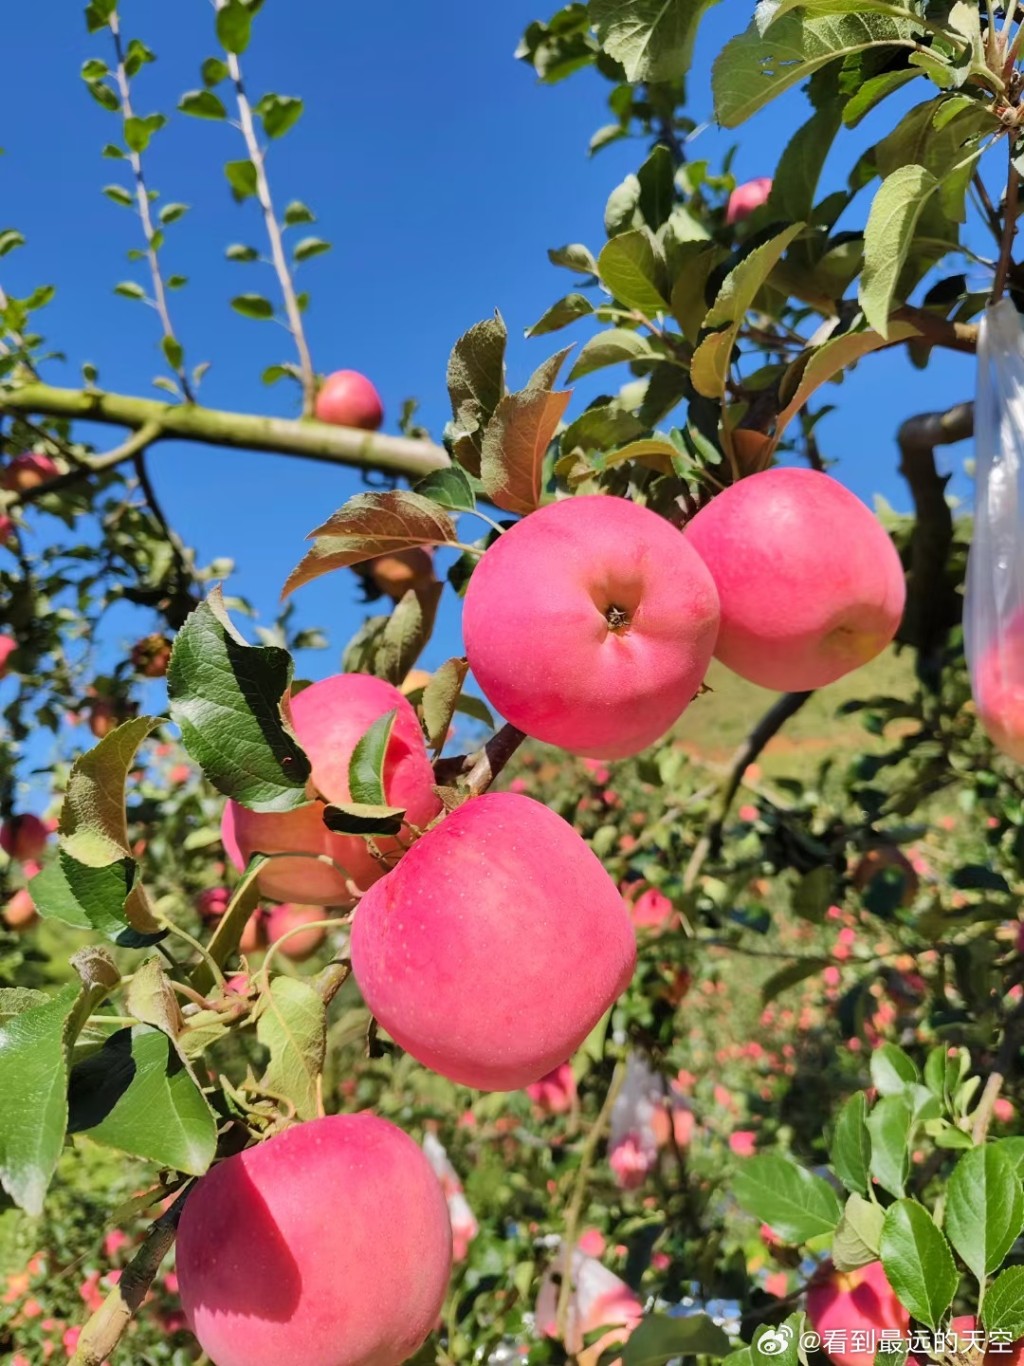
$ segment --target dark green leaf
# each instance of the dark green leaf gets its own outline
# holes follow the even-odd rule
[[[245,52],[251,37],[252,11],[240,0],[227,0],[227,3],[218,9],[216,17],[216,31],[218,39],[228,53],[239,55]]]
[[[871,1144],[869,1131],[866,1124],[867,1110],[866,1098],[863,1092],[856,1092],[843,1106],[838,1115],[829,1154],[832,1167],[847,1190],[862,1196],[868,1194]]]
[[[742,1162],[734,1181],[734,1195],[741,1207],[771,1227],[784,1243],[800,1244],[833,1231],[841,1218],[842,1208],[836,1192],[826,1181],[778,1154],[761,1154]]]
[[[253,293],[247,293],[236,297],[231,300],[231,307],[237,312],[244,316],[258,320],[268,320],[274,317],[274,308],[271,302],[264,297]]]
[[[266,135],[271,139],[279,138],[288,132],[297,122],[301,116],[304,108],[303,101],[299,98],[291,96],[268,95],[263,97],[256,107],[257,114],[261,117]]]
[[[227,111],[222,101],[211,89],[187,91],[179,101],[178,108],[180,112],[197,117],[215,120],[222,120],[227,118]]]
[[[360,739],[352,753],[349,768],[349,787],[353,803],[378,807],[388,806],[384,783],[384,765],[388,746],[397,716],[397,709],[392,709],[379,718]]]
[[[722,1328],[704,1314],[696,1313],[677,1317],[660,1314],[649,1314],[633,1330],[622,1350],[621,1358],[623,1366],[662,1366],[673,1358],[696,1356],[717,1358],[726,1357],[730,1350],[729,1338]]]
[[[880,1244],[881,1258],[886,1276],[900,1300],[913,1316],[933,1330],[938,1330],[953,1300],[960,1281],[948,1243],[926,1209],[914,1200],[900,1199],[886,1210]]]
[[[945,1230],[956,1251],[978,1280],[982,1281],[999,1267],[1016,1240],[1024,1223],[1024,1191],[1013,1162],[999,1144],[989,1144],[966,1153],[958,1160],[948,1183],[945,1222]]]

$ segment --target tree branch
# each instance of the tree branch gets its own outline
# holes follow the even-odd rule
[[[894,311],[891,316],[892,320],[909,322],[917,328],[923,339],[931,345],[971,354],[976,353],[978,338],[978,325],[952,322],[924,309],[907,304]]]
[[[486,744],[469,770],[466,780],[466,787],[471,795],[480,795],[490,786],[526,738],[525,733],[509,724],[505,724]]]
[[[688,893],[693,890],[705,862],[720,846],[724,824],[747,767],[752,763],[787,721],[799,711],[813,694],[809,691],[783,694],[757,723],[734,755],[729,771],[712,806],[705,829],[697,843],[684,873],[683,890]]]
[[[159,439],[174,438],[234,449],[257,450],[361,468],[370,468],[417,478],[451,465],[446,450],[428,441],[385,435],[309,421],[257,416],[84,389],[62,389],[39,382],[0,391],[0,412],[47,415],[122,426],[138,431],[149,423],[159,426]]]
[[[16,506],[29,504],[48,494],[84,481],[90,477],[104,472],[130,460],[138,461],[146,448],[160,436],[160,426],[155,421],[143,425],[122,443],[103,455],[91,458],[79,457],[75,468],[22,492],[10,500],[7,506]]]
[[[974,404],[963,403],[942,412],[927,413],[910,418],[902,424],[896,436],[901,454],[900,472],[908,483],[914,502],[916,521],[911,543],[907,603],[898,638],[918,651],[918,672],[924,680],[934,680],[940,667],[948,633],[960,617],[960,599],[953,584],[949,581],[948,565],[954,534],[953,516],[945,495],[949,476],[940,475],[935,464],[935,446],[955,443],[972,437],[974,426]]]

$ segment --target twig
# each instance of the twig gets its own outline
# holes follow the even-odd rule
[[[734,756],[727,776],[711,809],[706,827],[695,847],[684,874],[683,890],[687,893],[693,890],[705,862],[720,844],[724,824],[745,771],[787,721],[803,707],[813,693],[809,691],[783,694],[753,728]]]
[[[972,1139],[976,1147],[985,1142],[994,1112],[995,1105],[1005,1080],[1015,1063],[1021,1044],[1021,1032],[1024,1025],[1024,1002],[1021,1002],[1006,1021],[1003,1039],[981,1097],[973,1116]]]
[[[289,327],[298,353],[304,399],[303,416],[312,416],[315,406],[317,382],[293,282],[284,249],[281,227],[277,220],[266,172],[265,157],[254,126],[252,110],[244,85],[240,64],[236,54],[227,52],[229,74],[234,86],[241,130],[256,174],[257,199],[262,210],[274,268],[278,278]],[[217,10],[223,9],[229,0],[216,0]]]
[[[258,450],[362,468],[369,468],[418,478],[451,465],[446,450],[427,440],[391,436],[321,423],[244,414],[87,389],[63,389],[37,382],[0,391],[0,412],[39,414],[98,422],[139,430],[152,421],[160,427],[157,439],[182,439],[231,449]]]
[[[134,174],[137,208],[146,243],[146,253],[151,275],[155,307],[160,320],[164,339],[180,349],[171,318],[157,252],[154,242],[156,234],[153,224],[149,196],[143,171],[141,154],[128,145],[128,160]],[[117,9],[113,8],[107,21],[112,33],[117,61],[117,80],[120,94],[122,119],[124,123],[134,117]],[[190,403],[196,401],[183,362],[170,366],[178,378],[185,398]]]
[[[983,211],[989,227],[996,242],[1000,244],[1002,236],[1002,225],[998,214],[980,174],[976,171],[972,178],[972,182],[982,206]]]
[[[173,1244],[183,1207],[192,1188],[190,1184],[177,1198],[167,1211],[152,1224],[141,1247],[99,1309],[95,1311],[83,1328],[70,1366],[100,1366],[108,1359],[123,1337],[135,1312],[145,1299],[161,1263]]]
[[[1010,165],[1005,200],[1003,234],[999,259],[990,302],[995,303],[1003,296],[1012,260],[1012,251],[1016,230],[1020,184],[1020,176],[1013,159],[1013,145],[1011,141],[1010,148]]]
[[[486,744],[467,773],[465,786],[471,795],[479,795],[486,791],[526,738],[525,733],[510,724],[505,724]]]
[[[160,423],[150,422],[143,425],[120,445],[101,456],[82,459],[75,469],[66,472],[22,492],[8,502],[8,507],[29,504],[48,494],[56,492],[104,472],[130,460],[138,460],[145,448],[161,436]],[[4,400],[0,398],[0,409]]]

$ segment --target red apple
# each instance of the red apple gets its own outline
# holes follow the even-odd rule
[[[13,519],[6,515],[0,514],[0,546],[8,547],[14,545],[17,537],[17,529]]]
[[[822,687],[873,659],[895,636],[905,603],[905,582],[898,554],[879,520],[849,490],[826,474],[807,469],[773,468],[742,479],[712,499],[686,526],[686,538],[705,561],[717,585],[721,606],[721,625],[714,653],[729,669],[752,682],[778,691],[802,691]]]
[[[725,221],[727,225],[733,225],[748,218],[753,212],[768,201],[773,182],[771,177],[759,177],[739,185],[730,194],[726,210]]]
[[[171,655],[171,641],[161,633],[155,633],[138,640],[131,650],[130,657],[132,666],[136,672],[148,678],[160,678],[166,675]]]
[[[19,931],[31,927],[39,918],[28,888],[20,888],[14,892],[0,910],[0,919],[10,930]]]
[[[361,373],[351,370],[340,370],[329,375],[324,381],[318,393],[315,408],[315,418],[326,423],[375,431],[382,425],[384,414],[381,398],[373,384]]]
[[[15,638],[7,634],[0,634],[0,679],[6,676],[9,671],[9,664],[10,656],[18,649],[18,643]]]
[[[51,456],[44,452],[31,452],[17,455],[4,468],[1,481],[6,490],[22,493],[35,488],[51,480],[60,473],[60,469]]]
[[[359,674],[337,675],[307,687],[290,701],[292,727],[312,763],[312,782],[327,802],[350,802],[348,767],[355,746],[374,722],[394,708],[398,712],[384,763],[384,787],[389,804],[406,809],[409,823],[423,828],[440,811],[440,801],[433,789],[434,778],[420,726],[413,708],[397,689],[377,678]],[[273,860],[260,875],[260,890],[268,899],[319,906],[348,905],[354,900],[345,875],[361,890],[369,886],[386,871],[361,837],[332,834],[323,823],[323,803],[316,801],[286,814],[255,813],[229,800],[221,827],[225,848],[237,868],[243,869],[255,851],[269,854],[299,852],[328,855],[338,867],[333,868],[308,858]],[[400,855],[400,846],[394,839],[381,837],[374,843],[392,862]]]
[[[874,1261],[854,1271],[841,1273],[827,1262],[807,1291],[807,1314],[813,1328],[823,1338],[823,1350],[837,1366],[873,1366],[877,1341],[882,1330],[906,1335],[909,1326],[910,1314],[901,1304],[887,1279],[880,1261]],[[854,1350],[860,1343],[857,1338],[870,1344],[870,1349]]]
[[[413,1140],[385,1120],[363,1113],[328,1117],[301,1124],[220,1162],[194,1187],[183,1212],[177,1238],[177,1265],[182,1305],[190,1327],[215,1366],[397,1366],[417,1351],[438,1320],[451,1268],[451,1231],[445,1198],[424,1154]]]
[[[683,535],[652,511],[614,496],[578,496],[545,506],[506,531],[488,550],[473,573],[466,596],[462,630],[470,667],[488,699],[508,721],[535,738],[593,758],[618,758],[636,754],[663,736],[699,691],[713,649],[718,625],[717,597],[712,578]]]
[[[282,956],[297,962],[305,961],[317,951],[324,941],[327,931],[322,925],[303,930],[302,926],[324,921],[325,916],[323,907],[285,903],[272,908],[267,914],[266,929],[268,942],[272,945],[289,934],[277,951]]]
[[[0,826],[0,848],[13,859],[20,862],[39,859],[44,852],[48,841],[49,832],[47,824],[33,813],[12,816]]]
[[[988,643],[972,672],[972,683],[978,714],[987,733],[995,746],[1018,762],[1024,763],[1024,609],[1012,616],[1002,636]]]
[[[539,1080],[570,1056],[629,983],[635,963],[635,940],[629,916],[618,891],[589,847],[557,814],[529,798],[510,793],[491,793],[469,800],[416,842],[397,868],[365,893],[355,914],[351,942],[352,969],[369,1009],[392,1038],[422,1063],[454,1081],[483,1090],[517,1090]]]
[[[421,546],[373,558],[360,566],[369,576],[378,590],[397,602],[411,589],[421,591],[435,581],[432,555]]]

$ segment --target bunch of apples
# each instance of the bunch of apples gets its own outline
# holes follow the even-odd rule
[[[351,967],[368,1007],[390,1037],[420,1062],[456,1083],[493,1092],[533,1086],[566,1062],[629,983],[637,959],[633,919],[617,887],[581,837],[548,807],[515,792],[475,795],[444,815],[419,721],[407,698],[380,678],[342,674],[309,686],[289,700],[290,724],[311,762],[316,801],[289,813],[257,813],[229,801],[222,824],[225,848],[241,869],[257,851],[274,855],[260,875],[260,891],[269,900],[309,907],[356,907],[351,934]],[[613,496],[583,496],[550,503],[505,531],[484,554],[467,589],[464,616],[465,653],[481,689],[506,720],[530,736],[595,760],[633,756],[666,734],[699,692],[711,657],[763,687],[801,691],[821,687],[871,659],[894,637],[905,601],[900,559],[882,525],[850,492],[822,472],[775,468],[743,479],[716,497],[681,531],[650,510]],[[184,1312],[215,1366],[395,1366],[416,1350],[437,1322],[451,1266],[451,1231],[444,1193],[421,1150],[401,1130],[367,1113],[308,1121],[216,1165],[189,1197],[180,1226],[178,1264]],[[405,811],[402,833],[372,841],[327,829],[324,805],[350,803],[349,766],[356,745],[375,720],[396,713],[382,771],[386,802]]]

